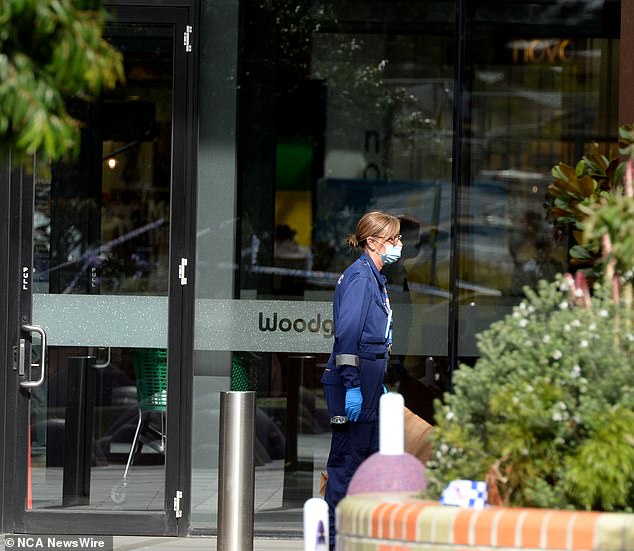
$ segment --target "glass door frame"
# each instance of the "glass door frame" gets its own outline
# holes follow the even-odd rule
[[[34,170],[13,168],[3,157],[0,176],[4,189],[0,192],[7,200],[1,216],[8,218],[8,231],[1,234],[0,250],[6,249],[7,269],[1,276],[7,280],[6,295],[0,298],[0,305],[6,302],[7,328],[0,342],[6,367],[0,376],[5,394],[4,420],[0,417],[4,447],[3,467],[0,480],[4,480],[0,527],[4,532],[37,534],[144,535],[186,535],[189,516],[189,497],[191,430],[194,277],[190,270],[187,284],[183,285],[179,276],[180,259],[186,258],[189,266],[195,266],[196,118],[197,114],[196,85],[197,79],[195,37],[190,35],[190,50],[184,45],[183,37],[198,15],[195,1],[176,1],[172,4],[159,3],[155,6],[139,6],[129,2],[107,5],[116,15],[116,21],[124,23],[169,24],[174,25],[173,84],[172,169],[168,317],[169,321],[168,342],[170,367],[168,371],[167,430],[171,438],[165,462],[165,485],[164,508],[160,511],[86,511],[71,509],[28,510],[28,461],[29,401],[28,392],[20,388],[17,372],[13,369],[15,346],[23,335],[20,326],[31,321],[33,292],[31,284],[22,280],[23,266],[30,275],[32,254]],[[181,491],[178,514],[175,505],[176,493]]]

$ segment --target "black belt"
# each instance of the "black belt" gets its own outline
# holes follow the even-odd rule
[[[380,359],[389,358],[389,357],[391,354],[391,352],[392,344],[389,344],[386,352],[381,354],[376,354],[376,359]]]
[[[389,351],[386,351],[386,352],[378,354],[378,353],[373,354],[371,353],[363,353],[359,354],[359,358],[365,359],[367,360],[380,359],[384,359],[388,357],[389,357]]]

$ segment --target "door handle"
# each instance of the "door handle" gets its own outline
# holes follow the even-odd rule
[[[21,327],[22,330],[29,333],[39,333],[41,340],[41,346],[40,363],[31,363],[29,367],[40,367],[40,376],[38,380],[21,381],[20,386],[24,388],[34,388],[40,386],[43,382],[45,378],[46,353],[47,349],[47,340],[46,333],[42,327],[38,325],[23,324]],[[19,367],[21,373],[24,373],[24,363],[26,360],[26,355],[23,351],[21,342],[20,351],[21,351],[20,356],[21,365]]]
[[[97,362],[99,352],[97,350],[96,357],[94,358],[94,362],[90,366],[96,369],[102,369],[110,366],[111,360],[111,348],[109,347],[105,347],[107,351],[107,358],[105,362]]]

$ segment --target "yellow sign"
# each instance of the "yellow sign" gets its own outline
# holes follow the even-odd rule
[[[514,63],[522,62],[527,63],[539,63],[548,62],[552,63],[561,62],[567,62],[571,60],[570,49],[572,45],[571,39],[558,39],[554,40],[544,39],[535,39],[531,40],[516,40],[511,43],[512,51],[512,58]]]

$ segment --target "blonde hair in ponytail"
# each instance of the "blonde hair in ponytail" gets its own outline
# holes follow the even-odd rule
[[[367,238],[371,237],[375,237],[385,233],[390,237],[399,233],[400,227],[400,222],[397,217],[380,211],[373,211],[363,215],[357,224],[355,234],[350,234],[347,238],[347,244],[352,248],[365,248]]]

